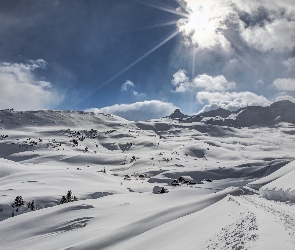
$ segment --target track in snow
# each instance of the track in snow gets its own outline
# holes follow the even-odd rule
[[[267,200],[257,195],[243,195],[238,197],[228,196],[228,202],[233,202],[239,206],[236,216],[235,222],[224,226],[219,232],[208,239],[203,246],[203,249],[252,249],[280,249],[280,246],[284,245],[284,249],[295,249],[295,204],[275,201]]]
[[[241,199],[243,199],[245,203],[249,204],[262,211],[268,216],[273,223],[276,223],[282,225],[288,234],[289,234],[292,241],[295,245],[295,205],[294,203],[290,203],[268,200],[261,197],[253,196],[242,196]]]

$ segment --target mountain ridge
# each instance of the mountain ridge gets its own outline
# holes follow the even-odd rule
[[[220,109],[208,111],[197,115],[189,116],[180,120],[185,123],[202,122],[207,124],[225,126],[240,127],[263,126],[270,126],[274,125],[279,122],[286,122],[295,124],[295,104],[287,100],[275,102],[268,106],[264,107],[260,106],[250,106],[241,108],[235,111],[231,111],[220,108]]]
[[[180,123],[191,123],[200,122],[210,125],[214,125],[234,127],[268,126],[272,126],[280,122],[285,122],[295,124],[295,104],[287,100],[275,102],[268,106],[264,107],[260,106],[250,106],[241,108],[235,111],[231,111],[221,108],[190,116],[184,114],[177,108],[171,115],[161,118],[153,119],[153,121],[158,121],[164,119],[169,119],[177,121]],[[87,120],[87,123],[92,124],[97,124],[103,121],[122,123],[138,122],[128,120],[112,114],[98,113],[86,111],[53,110],[21,111],[15,111],[12,109],[0,110],[0,127],[7,128],[22,126],[54,126],[58,125],[81,126],[81,125],[85,126],[82,120]]]

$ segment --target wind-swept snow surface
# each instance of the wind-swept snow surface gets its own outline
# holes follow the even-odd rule
[[[290,201],[295,202],[295,170],[294,170],[264,186],[260,189],[260,193],[261,193],[263,197],[270,199],[284,201]]]
[[[248,183],[248,186],[255,189],[258,189],[267,184],[295,170],[295,161],[292,161],[279,169],[276,171],[264,177],[250,183]]]
[[[294,191],[294,154],[295,126],[283,120],[289,115],[282,113],[288,103],[274,105],[268,109],[276,108],[283,118],[272,121],[266,126],[257,125],[249,127],[228,120],[233,118],[234,114],[220,110],[191,117],[184,115],[178,110],[169,117],[134,123],[112,115],[70,111],[48,111],[18,112],[11,110],[0,111],[0,249],[183,249],[295,249],[295,232],[293,195]],[[248,119],[259,116],[254,111],[260,108],[240,111],[249,114]],[[280,196],[280,201],[267,200]]]

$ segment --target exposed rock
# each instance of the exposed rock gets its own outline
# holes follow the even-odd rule
[[[172,119],[182,119],[188,117],[188,116],[183,114],[179,109],[177,109],[169,116],[168,117]]]

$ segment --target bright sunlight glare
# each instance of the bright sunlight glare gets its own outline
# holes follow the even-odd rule
[[[230,44],[222,32],[226,29],[225,22],[229,17],[231,10],[229,5],[222,4],[223,1],[214,1],[192,0],[187,0],[187,11],[189,14],[189,18],[183,18],[178,21],[178,27],[181,32],[186,40],[186,44],[192,44],[204,49],[208,48],[209,49],[213,47],[218,46],[227,51],[230,49]]]

